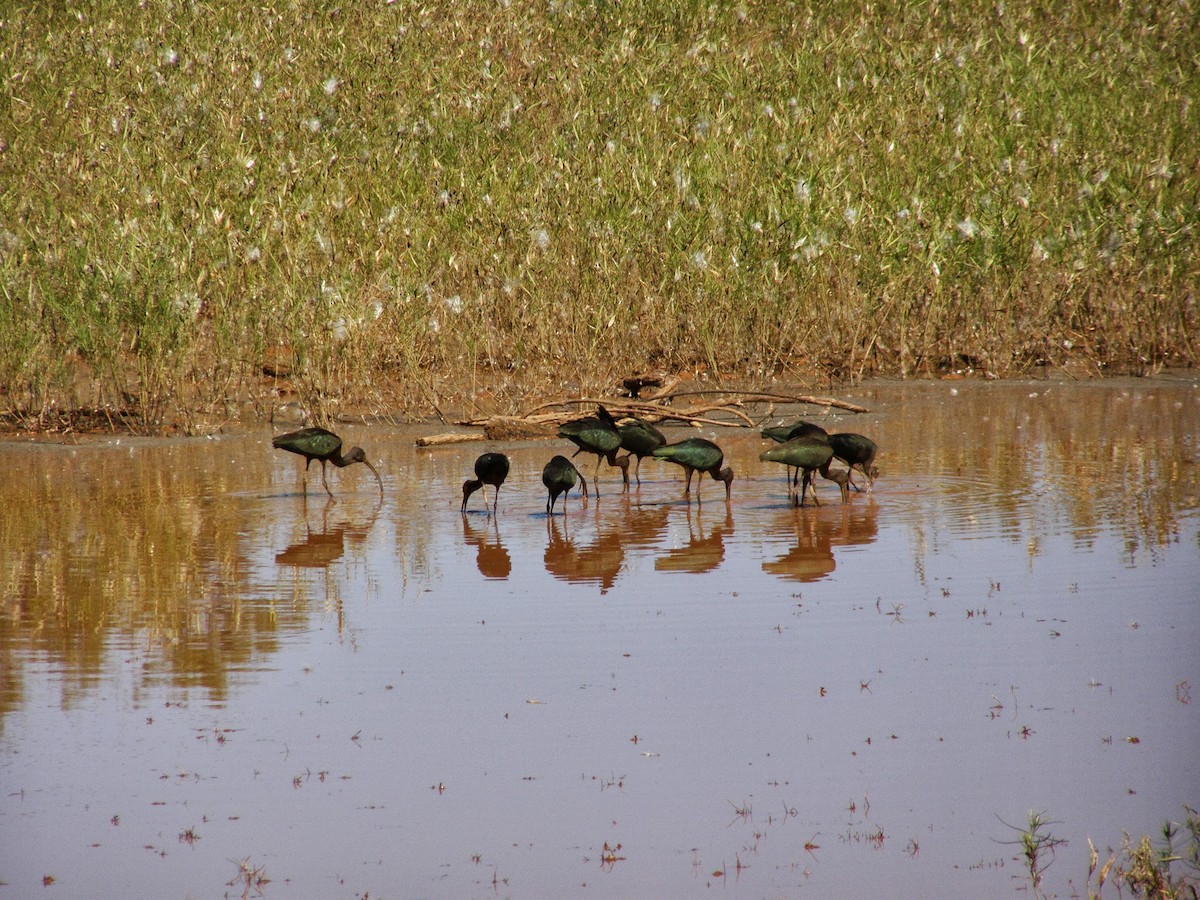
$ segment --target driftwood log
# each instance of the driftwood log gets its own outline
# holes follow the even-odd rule
[[[470,433],[449,433],[417,437],[415,441],[417,447],[426,447],[482,441],[486,435],[476,432]]]

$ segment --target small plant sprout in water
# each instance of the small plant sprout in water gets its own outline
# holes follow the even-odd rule
[[[752,821],[753,817],[753,810],[752,806],[749,802],[745,801],[739,806],[731,801],[727,801],[733,807],[735,816],[733,821],[740,820],[744,822]]]
[[[1000,841],[1001,844],[1019,846],[1029,875],[1032,892],[1035,898],[1045,897],[1041,887],[1045,870],[1054,862],[1057,848],[1068,843],[1066,839],[1055,837],[1049,832],[1049,827],[1058,823],[1045,818],[1044,813],[1031,810],[1028,815],[1028,822],[1025,828],[1010,825],[1000,818],[1001,823],[1017,833],[1017,839],[1012,841]]]

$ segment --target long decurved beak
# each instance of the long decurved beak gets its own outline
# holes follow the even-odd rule
[[[373,473],[377,480],[381,497],[383,494],[383,488],[381,476],[372,464],[364,456],[363,462]]]

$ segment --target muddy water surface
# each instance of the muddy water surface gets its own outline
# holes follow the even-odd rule
[[[704,481],[701,504],[684,504],[678,470],[646,460],[640,488],[623,495],[616,470],[601,472],[600,495],[547,519],[539,470],[563,442],[498,445],[514,462],[493,519],[478,494],[463,518],[460,488],[483,444],[418,451],[410,429],[345,428],[384,474],[384,497],[361,465],[329,474],[338,502],[328,503],[315,472],[305,499],[299,459],[270,449],[270,432],[211,439],[0,445],[0,896],[37,896],[51,877],[53,897],[209,897],[271,897],[687,897],[713,890],[744,897],[1026,896],[1012,825],[1043,809],[1066,844],[1045,876],[1057,894],[1084,890],[1090,837],[1102,851],[1200,803],[1200,392],[1193,378],[1095,384],[945,382],[867,387],[846,394],[870,407],[869,415],[813,417],[831,430],[863,431],[881,444],[879,483],[841,506],[835,485],[821,484],[822,507],[790,508],[782,468],[756,459],[765,442],[749,431],[714,433],[738,473],[729,506],[719,483]]]

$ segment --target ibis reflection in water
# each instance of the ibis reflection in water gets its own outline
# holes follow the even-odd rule
[[[507,579],[512,572],[512,563],[510,555],[500,538],[498,517],[491,516],[487,525],[481,529],[473,527],[467,516],[463,516],[463,532],[466,545],[475,547],[477,569],[485,579],[500,580]]]
[[[291,543],[275,555],[276,565],[304,568],[326,568],[343,557],[347,543],[360,546],[364,544],[379,515],[383,504],[382,497],[375,501],[373,509],[364,516],[361,509],[346,509],[333,519],[336,501],[327,498],[321,511],[319,531],[310,523],[307,496],[303,500],[302,511],[304,527],[304,537]]]
[[[304,476],[304,489],[306,493],[308,468],[313,460],[320,460],[322,465],[322,481],[328,496],[333,497],[326,478],[326,464],[331,462],[340,469],[356,463],[364,463],[376,476],[381,496],[383,492],[382,481],[377,470],[367,459],[363,450],[359,447],[353,447],[344,456],[341,452],[343,442],[339,436],[323,428],[317,427],[310,427],[274,437],[272,444],[274,448],[281,449],[303,456],[306,461]]]
[[[581,546],[571,537],[569,524],[564,516],[561,521],[556,518],[547,518],[547,545],[544,554],[544,564],[547,571],[553,578],[571,583],[596,585],[603,595],[614,585],[624,563],[625,551],[621,527],[612,527],[600,529],[591,542]]]
[[[655,571],[702,573],[713,571],[725,560],[725,540],[735,532],[732,510],[727,504],[722,520],[711,519],[706,529],[705,517],[699,506],[693,508],[689,503],[687,511],[688,542],[681,545],[669,548],[654,559]]]
[[[786,580],[804,582],[819,581],[832,574],[836,567],[835,549],[873,543],[878,535],[878,509],[873,502],[864,506],[846,505],[832,519],[824,516],[811,516],[791,507],[780,513],[777,524],[771,530],[772,534],[783,535],[789,532],[794,536],[794,544],[779,557],[762,562],[762,571]]]

